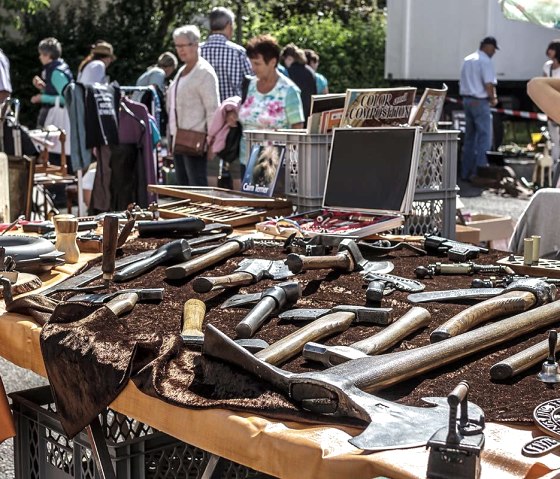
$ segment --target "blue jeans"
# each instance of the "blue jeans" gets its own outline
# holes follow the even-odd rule
[[[487,99],[464,98],[463,103],[466,121],[466,128],[463,148],[462,152],[461,173],[461,179],[466,180],[477,173],[477,167],[488,165],[486,151],[491,150],[492,138],[492,116],[489,103]]]
[[[179,185],[190,186],[208,186],[207,171],[207,160],[205,156],[174,155],[176,175],[177,182]]]

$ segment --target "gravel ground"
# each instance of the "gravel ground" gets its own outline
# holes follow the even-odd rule
[[[463,212],[496,214],[499,215],[508,215],[517,220],[529,201],[523,199],[503,197],[489,191],[484,191],[482,195],[477,197],[461,198],[461,200],[464,205]],[[39,375],[18,367],[0,357],[0,374],[8,393],[31,388],[47,384],[46,380]],[[13,458],[13,442],[9,440],[0,445],[0,479],[13,479],[15,476]]]

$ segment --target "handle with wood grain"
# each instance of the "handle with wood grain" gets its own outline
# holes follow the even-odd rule
[[[132,310],[136,304],[139,298],[138,293],[124,293],[119,295],[107,302],[105,306],[109,308],[116,316],[120,316]]]
[[[475,326],[481,323],[500,316],[522,312],[527,310],[536,304],[537,300],[535,294],[525,291],[512,291],[489,299],[465,309],[440,326],[431,333],[430,338],[430,342],[437,342],[460,334],[471,329]]]
[[[291,272],[296,274],[305,270],[322,269],[332,268],[337,269],[341,269],[347,271],[353,271],[354,267],[354,262],[349,254],[345,252],[340,252],[335,255],[329,256],[307,256],[291,253],[287,256],[286,263]]]
[[[307,342],[320,340],[333,334],[347,330],[355,319],[355,314],[348,312],[337,312],[325,315],[294,332],[255,354],[256,357],[272,365],[277,365],[300,353]]]
[[[103,228],[103,239],[102,248],[103,252],[102,263],[103,280],[107,283],[112,280],[115,269],[115,261],[119,230],[119,218],[115,215],[107,215],[104,217]]]
[[[232,287],[248,285],[252,284],[254,281],[254,277],[252,274],[245,272],[236,272],[228,275],[212,277],[198,277],[193,282],[193,290],[198,293],[205,293],[221,287]]]
[[[195,298],[191,298],[185,302],[183,309],[183,318],[181,335],[190,337],[197,336],[203,337],[202,326],[206,311],[206,306],[204,302]]]

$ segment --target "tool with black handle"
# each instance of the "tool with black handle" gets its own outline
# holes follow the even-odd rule
[[[116,253],[119,231],[119,218],[115,215],[107,215],[104,217],[103,228],[103,248],[102,267],[104,286],[108,287],[113,278],[115,270]]]
[[[190,217],[184,218],[170,219],[154,221],[137,221],[136,225],[140,237],[169,237],[175,235],[195,235],[204,230],[205,226],[204,221],[198,218]]]

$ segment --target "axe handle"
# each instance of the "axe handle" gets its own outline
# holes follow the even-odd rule
[[[365,339],[352,344],[351,347],[355,348],[364,353],[370,355],[381,353],[415,331],[428,325],[431,320],[431,315],[426,309],[419,307],[413,307],[401,317],[378,333]]]
[[[106,282],[112,280],[115,269],[116,251],[119,229],[119,221],[117,215],[106,215],[104,218],[103,228],[102,259],[102,266],[103,278]]]
[[[256,353],[255,356],[263,361],[273,365],[277,365],[298,354],[302,351],[305,344],[310,341],[315,341],[340,332],[347,330],[355,319],[355,314],[347,312],[336,312],[323,316],[276,342],[270,346]]]
[[[109,301],[105,306],[109,308],[116,316],[120,316],[132,310],[136,304],[139,298],[138,293],[125,293],[118,295],[114,298]]]
[[[510,378],[526,370],[547,358],[549,351],[549,341],[547,339],[532,346],[493,365],[490,370],[490,375],[493,380],[502,380]],[[556,346],[560,347],[560,337],[556,341]]]
[[[186,301],[183,308],[183,315],[182,330],[181,334],[185,336],[203,336],[202,329],[202,325],[206,311],[206,306],[204,302],[193,298]]]
[[[256,280],[252,274],[245,272],[238,272],[227,275],[214,277],[198,277],[193,282],[193,290],[198,293],[204,293],[212,291],[214,289],[222,287],[232,287],[252,284]]]
[[[199,271],[207,268],[215,264],[224,259],[234,255],[241,250],[242,246],[236,241],[228,241],[211,251],[185,262],[171,266],[166,269],[166,275],[168,279],[181,279],[191,275]]]
[[[512,291],[489,299],[477,304],[462,311],[440,326],[431,333],[430,338],[431,342],[435,342],[449,338],[460,334],[471,329],[475,326],[481,323],[500,316],[504,316],[525,311],[536,304],[536,298],[533,293],[524,291]]]
[[[335,269],[341,269],[347,271],[352,271],[354,268],[354,263],[349,254],[345,252],[340,252],[335,255],[329,256],[305,256],[292,253],[287,256],[286,264],[292,273],[298,273],[305,270],[322,269],[334,268]]]

